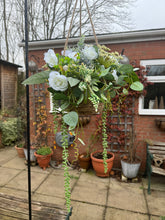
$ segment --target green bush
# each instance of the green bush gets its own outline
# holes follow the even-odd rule
[[[37,154],[42,155],[49,155],[52,151],[50,147],[44,146],[42,147],[37,150]]]
[[[7,119],[3,121],[2,120],[0,124],[0,128],[2,132],[2,144],[6,146],[12,145],[16,142],[22,139],[23,135],[22,137],[22,132],[21,119],[19,118],[7,118]]]

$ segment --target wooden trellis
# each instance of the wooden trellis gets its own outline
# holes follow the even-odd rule
[[[45,92],[46,92],[45,88],[45,84],[38,84],[36,85],[32,85],[32,89],[33,103],[33,108],[34,118],[34,122],[36,122],[34,126],[35,126],[35,135],[37,135],[37,126],[40,122],[40,120],[38,114],[38,110],[40,107],[41,106],[46,106],[46,97]],[[47,144],[47,137],[45,136],[44,138],[43,136],[41,142]],[[46,129],[46,126],[48,125],[45,124],[43,129],[47,130]]]
[[[108,140],[109,150],[113,152],[123,152],[127,151],[129,145],[129,141],[130,131],[134,129],[134,96],[132,99],[132,106],[130,106],[128,110],[129,110],[130,114],[124,115],[115,114],[111,115],[108,116],[108,122],[109,124],[107,132],[108,132],[108,136],[112,137],[110,139],[112,140]],[[123,138],[122,139],[122,140],[119,139]]]

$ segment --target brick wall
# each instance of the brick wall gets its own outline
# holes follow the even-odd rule
[[[14,108],[16,106],[17,100],[17,68],[12,66],[6,65],[4,65],[0,64],[2,65],[1,68],[1,105],[2,109],[9,108]]]
[[[129,57],[131,64],[136,64],[137,67],[140,63],[140,60],[149,59],[165,59],[165,41],[156,41],[152,42],[144,42],[130,43],[126,43],[107,45],[113,51],[117,51],[120,53],[124,47],[125,51],[124,54]],[[135,110],[134,125],[135,131],[137,135],[137,141],[141,141],[137,149],[137,153],[142,159],[141,171],[144,172],[145,168],[146,160],[146,146],[143,139],[152,139],[161,141],[165,141],[165,137],[164,132],[158,129],[155,124],[155,120],[158,116],[140,116],[138,113],[138,100],[135,100]],[[90,137],[92,133],[95,133],[96,125],[95,121],[97,116],[91,116],[91,120],[89,124],[84,127],[82,132],[78,135],[83,139],[88,147]],[[35,56],[39,57],[40,62],[36,64],[40,67],[45,64],[44,61],[44,53],[48,50],[42,51],[36,51],[34,50],[29,52],[29,57]],[[62,150],[61,148],[56,148],[54,156],[56,160],[61,160]],[[115,157],[114,167],[120,168],[120,154],[116,152]],[[31,110],[31,139],[35,138],[34,137],[34,129],[32,125],[33,119],[33,113]],[[70,147],[69,151],[70,155],[70,160],[74,160],[74,147]],[[52,116],[49,112],[50,106],[48,98],[47,101],[47,108],[49,116],[49,122],[52,123]],[[54,136],[52,132],[48,138],[50,146],[53,146]],[[84,151],[84,147],[77,140],[77,144],[80,153]],[[95,149],[101,148],[101,143],[99,142],[92,147]],[[55,49],[56,54],[61,49]],[[165,116],[161,116],[161,118],[165,117]]]

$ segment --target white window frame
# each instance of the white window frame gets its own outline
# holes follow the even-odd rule
[[[53,113],[53,106],[52,95],[51,92],[49,98],[50,96],[50,111],[48,112]]]
[[[139,99],[139,115],[165,115],[165,110],[163,109],[145,109],[143,108],[144,104],[144,96],[141,96]],[[165,59],[155,59],[151,60],[142,60],[140,61],[140,65],[146,67],[148,65],[165,65]],[[165,82],[165,76],[147,76],[147,80],[150,82],[158,83],[162,83]]]

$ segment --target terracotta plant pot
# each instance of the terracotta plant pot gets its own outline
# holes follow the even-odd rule
[[[49,168],[49,163],[52,155],[53,153],[52,151],[50,154],[46,155],[40,155],[35,152],[34,153],[34,154],[37,159],[37,161],[40,167],[43,168],[44,171],[48,166]]]
[[[114,156],[115,155],[111,152],[108,152],[106,153],[112,157],[106,160],[108,168],[108,170],[105,174],[104,171],[104,166],[103,159],[98,159],[93,156],[98,153],[102,153],[101,149],[100,151],[96,151],[92,153],[91,154],[92,164],[97,176],[102,177],[109,177],[110,175],[111,170],[113,166]]]
[[[86,157],[86,153],[83,153],[79,155],[78,158],[79,163],[80,167],[80,168],[88,170],[90,166],[91,160],[90,156],[88,157]]]
[[[25,156],[23,148],[17,147],[17,146],[16,144],[15,148],[17,151],[18,157],[22,158],[26,157]]]

